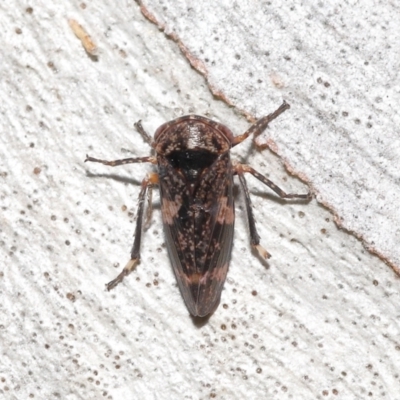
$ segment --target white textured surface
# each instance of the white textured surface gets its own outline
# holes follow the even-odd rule
[[[294,170],[308,180],[318,194],[318,200],[327,205],[337,216],[339,224],[358,235],[370,249],[380,255],[400,273],[400,214],[397,209],[400,199],[400,130],[400,118],[396,108],[399,103],[400,35],[397,18],[400,14],[398,5],[381,1],[345,2],[329,1],[318,3],[301,4],[297,2],[260,2],[248,1],[190,2],[180,1],[168,6],[164,1],[144,0],[143,3],[167,33],[181,42],[193,63],[205,74],[214,91],[247,114],[261,116],[265,113],[266,106],[278,102],[282,96],[292,104],[291,117],[286,128],[271,132],[270,137],[275,144],[274,149]]]
[[[12,1],[0,7],[0,25],[3,29],[0,74],[1,95],[0,204],[2,209],[0,248],[0,392],[6,399],[38,398],[83,399],[206,399],[249,399],[374,398],[399,399],[400,336],[399,321],[399,280],[384,263],[364,250],[355,238],[336,229],[330,214],[314,200],[311,204],[283,204],[249,177],[262,244],[273,254],[268,269],[250,252],[242,200],[238,195],[235,249],[220,308],[203,327],[194,325],[181,299],[167,258],[157,204],[150,229],[145,233],[141,265],[114,292],[106,293],[103,287],[126,262],[130,249],[139,183],[150,166],[140,165],[116,169],[82,162],[86,154],[111,158],[148,154],[148,149],[131,125],[140,118],[148,131],[154,131],[162,122],[187,113],[197,113],[223,121],[239,135],[249,124],[222,102],[212,98],[202,77],[192,70],[174,43],[142,16],[136,3],[100,1],[83,9],[79,4],[52,5],[37,0],[30,14],[25,4]],[[247,112],[259,115],[275,110],[284,96],[293,107],[272,124],[267,133],[277,142],[280,151],[295,145],[293,137],[283,148],[277,138],[281,132],[288,135],[296,126],[298,137],[336,132],[326,121],[322,86],[315,83],[314,102],[305,104],[298,89],[278,89],[266,84],[267,101],[247,98]],[[256,152],[249,142],[234,150],[236,158],[247,161],[288,191],[306,192],[305,185],[287,176],[278,159],[267,151]],[[323,162],[330,158],[321,148],[311,149],[298,138],[300,159],[284,154],[295,170],[307,176],[318,149]],[[75,18],[88,32],[99,48],[98,62],[88,56],[68,25],[68,18]],[[283,54],[282,41],[271,41],[271,34],[260,29],[260,37],[269,38],[270,54]],[[270,69],[286,80],[295,78],[290,71],[282,73],[285,63],[272,59]],[[288,21],[300,18],[295,31],[291,23],[285,30],[300,35],[308,20],[291,13]],[[321,76],[332,83],[327,66],[317,73],[304,76],[310,80]],[[321,27],[325,20],[314,12],[312,23]],[[321,120],[315,119],[312,104],[321,108]],[[321,57],[327,60],[334,48],[329,46]],[[312,31],[303,41],[304,47],[317,33]],[[350,59],[358,55],[355,47],[347,51]],[[396,160],[396,147],[386,149]],[[320,179],[328,179],[320,163]],[[275,15],[281,11],[273,9],[266,15]],[[219,18],[214,11],[205,17]],[[233,30],[232,23],[221,26]]]

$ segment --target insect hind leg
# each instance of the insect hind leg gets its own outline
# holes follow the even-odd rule
[[[251,200],[249,192],[243,170],[237,166],[236,168],[236,172],[239,178],[240,183],[245,197],[245,203],[247,215],[250,234],[250,241],[251,245],[259,254],[262,258],[267,259],[271,257],[267,250],[260,245],[260,237],[257,231],[253,211]]]
[[[248,220],[251,244],[263,258],[270,258],[271,255],[260,244],[260,237],[257,231],[252,206],[251,200],[244,173],[250,173],[259,180],[270,188],[282,198],[287,199],[294,199],[311,200],[311,193],[303,194],[299,194],[287,193],[285,192],[271,181],[248,165],[239,164],[234,167],[235,172],[238,176],[245,198],[245,202]]]
[[[251,174],[260,181],[266,185],[272,190],[280,197],[284,199],[296,199],[311,200],[311,191],[306,194],[301,194],[287,193],[270,180],[263,175],[256,171],[255,169],[248,165],[243,164],[239,164],[234,168],[238,174],[240,179],[240,172],[243,176],[243,173],[249,173]]]

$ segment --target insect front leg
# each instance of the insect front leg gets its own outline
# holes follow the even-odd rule
[[[153,185],[158,183],[158,174],[152,173],[142,181],[141,190],[139,197],[135,235],[135,237],[131,252],[131,258],[125,266],[121,273],[113,280],[106,285],[107,290],[110,290],[123,280],[124,277],[132,271],[140,260],[140,247],[142,230],[145,198],[148,192],[148,204],[149,202],[147,217],[147,222],[150,218],[151,212],[151,194]],[[110,161],[98,159],[87,155],[86,156],[85,162],[95,162],[114,167],[117,166],[134,163],[142,163],[149,162],[153,164],[157,163],[156,158],[152,156],[122,159]]]
[[[125,276],[129,274],[136,266],[140,260],[140,249],[142,232],[144,209],[145,200],[147,192],[151,192],[153,185],[158,183],[158,174],[152,173],[142,181],[141,190],[139,195],[137,215],[134,242],[131,251],[131,258],[125,266],[120,274],[113,280],[109,282],[106,286],[107,290],[111,290],[123,280]],[[151,204],[149,204],[149,208],[151,208]]]
[[[244,134],[234,137],[232,144],[233,147],[245,140],[248,136],[254,135],[254,139],[264,131],[267,127],[270,122],[275,119],[281,114],[285,111],[290,108],[290,105],[284,101],[282,105],[275,111],[267,116],[261,118],[248,129]]]
[[[250,173],[259,180],[270,188],[282,198],[287,199],[296,199],[311,200],[311,193],[305,194],[294,194],[290,193],[288,194],[281,189],[271,181],[248,165],[238,164],[234,167],[235,172],[239,177],[239,179],[244,195],[250,233],[251,244],[263,258],[270,258],[271,255],[260,245],[260,237],[257,231],[249,192],[245,178],[243,173]]]

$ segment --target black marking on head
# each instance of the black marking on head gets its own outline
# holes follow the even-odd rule
[[[189,183],[192,183],[197,180],[197,179],[203,170],[211,166],[219,155],[208,152],[210,151],[200,150],[187,150],[185,151],[175,151],[171,153],[166,157],[169,161],[174,169],[182,172],[185,176]]]

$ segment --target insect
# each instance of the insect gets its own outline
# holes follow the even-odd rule
[[[132,271],[140,260],[140,249],[146,192],[149,198],[148,217],[151,211],[151,193],[153,185],[158,185],[160,190],[161,210],[168,251],[180,290],[190,314],[201,317],[209,315],[217,308],[227,274],[232,247],[235,215],[233,193],[233,177],[237,175],[244,194],[251,244],[263,258],[269,258],[270,254],[260,245],[260,237],[257,231],[249,193],[244,174],[250,173],[284,199],[310,199],[311,194],[287,194],[267,178],[248,165],[230,162],[230,149],[242,142],[251,135],[255,137],[265,130],[269,123],[290,107],[285,101],[276,111],[260,119],[243,134],[236,137],[226,126],[207,118],[195,115],[184,116],[161,125],[156,131],[153,141],[143,128],[140,121],[135,124],[136,128],[155,150],[155,156],[122,159],[113,161],[106,161],[87,156],[85,161],[101,163],[110,166],[147,162],[157,165],[159,173],[151,173],[142,181],[138,207],[134,241],[131,252],[131,258],[119,275],[106,285],[108,290],[112,289]]]

